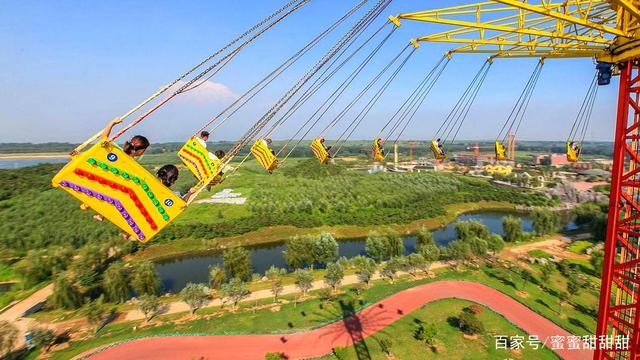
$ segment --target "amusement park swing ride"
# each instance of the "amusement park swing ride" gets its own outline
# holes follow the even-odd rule
[[[636,359],[640,357],[640,279],[638,275],[640,259],[640,159],[638,143],[640,138],[640,0],[496,0],[394,15],[368,37],[363,34],[384,12],[391,0],[377,0],[316,63],[260,117],[221,158],[212,154],[195,138],[199,131],[209,128],[214,131],[282,73],[364,6],[368,0],[362,0],[195,132],[178,152],[178,156],[197,179],[194,195],[221,181],[225,167],[248,145],[253,144],[241,164],[252,154],[268,172],[275,171],[321,120],[398,28],[407,21],[424,22],[449,26],[446,31],[417,37],[404,44],[399,51],[313,139],[310,145],[313,153],[323,165],[337,155],[345,141],[351,136],[421,44],[429,42],[451,43],[458,47],[444,54],[379,131],[372,144],[373,161],[385,160],[384,144],[389,141],[396,143],[454,55],[466,53],[484,54],[488,57],[432,138],[430,147],[436,159],[446,160],[448,146],[456,137],[493,63],[499,59],[528,57],[539,59],[510,114],[496,135],[495,156],[498,161],[507,159],[504,143],[507,135],[517,132],[546,61],[567,58],[592,58],[597,62],[596,71],[567,138],[566,149],[568,161],[578,161],[599,85],[608,85],[613,75],[619,75],[619,85],[608,223],[596,335],[621,334],[630,337],[628,349],[597,348],[595,359]],[[121,116],[123,120],[142,112],[113,136],[102,139],[98,133],[73,150],[71,160],[52,180],[54,186],[63,189],[137,240],[148,241],[181,213],[196,196],[184,201],[117,146],[114,141],[174,98],[197,87],[215,75],[249,44],[311,0],[292,0]],[[280,149],[273,149],[269,138],[368,43],[376,45]],[[367,102],[329,147],[324,138],[360,100],[369,98]]]

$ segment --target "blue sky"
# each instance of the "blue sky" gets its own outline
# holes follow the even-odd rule
[[[162,86],[283,4],[282,0],[240,1],[55,1],[5,0],[0,15],[0,142],[82,141],[98,130],[111,118],[123,113]],[[182,141],[209,119],[354,5],[357,1],[313,0],[248,47],[205,86],[168,104],[131,132],[147,135],[153,141]],[[564,140],[593,75],[594,64],[591,59],[547,60],[518,138],[530,140]],[[513,105],[537,60],[533,59],[500,59],[495,62],[460,134],[459,139],[492,139]],[[484,60],[483,55],[459,54],[454,57],[422,107],[404,138],[429,140]],[[367,139],[373,136],[450,45],[423,43],[352,138]],[[347,29],[346,24],[306,56],[213,135],[216,140],[235,140],[274,103]],[[447,27],[406,21],[323,120],[326,124],[375,73],[413,37],[440,31]],[[600,88],[587,140],[612,140],[617,82],[615,78],[610,86]],[[344,69],[272,136],[277,139],[288,138],[350,71]],[[396,0],[368,31],[382,25],[387,15],[461,3],[463,1],[440,1]],[[337,136],[345,122],[326,135],[329,139]]]

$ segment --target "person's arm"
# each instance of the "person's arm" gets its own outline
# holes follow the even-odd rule
[[[115,125],[119,124],[123,121],[121,117],[117,117],[112,120],[107,125],[104,129],[101,136],[103,138],[107,138],[109,137],[112,130],[115,126]]]
[[[189,189],[187,193],[182,196],[182,200],[186,202],[189,202],[190,198],[194,195],[196,191],[195,187],[193,187]]]

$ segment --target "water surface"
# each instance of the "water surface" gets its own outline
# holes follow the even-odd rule
[[[178,292],[188,283],[208,283],[209,268],[214,265],[222,267],[222,254],[218,254],[182,257],[158,262],[156,266],[162,283],[163,290],[169,292]],[[487,226],[490,232],[503,235],[502,224],[503,217],[509,215],[521,218],[523,231],[532,231],[532,221],[526,214],[494,211],[482,211],[484,212],[471,213],[460,215],[456,220],[445,227],[432,232],[437,245],[444,246],[449,242],[456,239],[455,226],[455,221],[466,221],[473,220],[478,221]],[[284,242],[248,247],[252,260],[253,272],[263,274],[271,265],[282,268],[288,268],[282,253],[285,249]],[[365,253],[365,239],[339,240],[339,257],[343,256],[349,258]],[[405,254],[415,253],[416,236],[404,236]]]

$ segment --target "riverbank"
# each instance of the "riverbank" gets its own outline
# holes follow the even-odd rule
[[[239,246],[254,246],[282,242],[293,236],[328,232],[333,234],[337,240],[364,238],[372,231],[390,229],[397,231],[400,235],[409,235],[414,234],[421,228],[432,230],[444,227],[453,221],[461,214],[478,211],[515,211],[515,205],[506,202],[480,201],[481,202],[445,205],[446,214],[432,218],[421,219],[405,224],[393,224],[364,226],[348,225],[325,226],[310,228],[300,228],[293,226],[276,226],[266,227],[240,235],[212,239],[196,240],[188,238],[180,239],[167,243],[156,243],[148,246],[130,257],[131,260],[144,260],[159,261],[177,257],[205,255],[230,247]]]
[[[65,152],[52,152],[50,153],[0,153],[0,160],[18,160],[39,159],[58,159],[69,158],[69,154]]]

